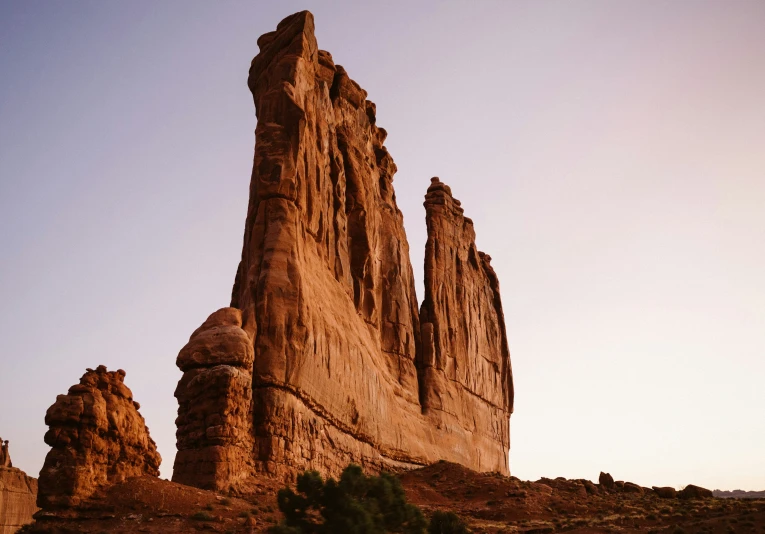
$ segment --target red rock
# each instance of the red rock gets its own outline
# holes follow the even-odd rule
[[[677,497],[677,493],[675,489],[671,487],[659,487],[653,486],[652,488],[655,493],[661,498],[666,499],[672,499]]]
[[[642,494],[643,492],[643,488],[638,485],[631,482],[624,482],[622,489],[623,492],[628,493],[633,493]]]
[[[124,383],[125,371],[110,372],[102,365],[95,370],[88,369],[77,384],[71,387],[67,395],[59,395],[55,403],[48,409],[45,420],[49,428],[45,435],[45,442],[52,447],[46,457],[39,479],[38,506],[45,509],[75,506],[95,492],[98,488],[120,482],[129,477],[147,475],[158,476],[161,459],[130,390]]]
[[[584,486],[586,490],[587,494],[594,495],[600,493],[599,487],[589,480],[582,479],[581,481]]]
[[[683,499],[698,499],[711,498],[714,496],[712,491],[705,488],[689,484],[682,490],[677,493],[678,498]]]
[[[509,472],[509,419],[513,403],[512,374],[497,279],[487,257],[475,249],[473,227],[446,186],[434,181],[426,197],[428,237],[424,299],[421,319],[402,215],[397,206],[392,181],[397,167],[384,145],[387,133],[376,124],[376,108],[362,88],[316,44],[312,14],[303,12],[290,16],[258,40],[260,52],[252,62],[248,81],[257,112],[255,153],[241,262],[237,271],[230,308],[215,313],[228,317],[225,326],[211,316],[179,354],[178,365],[185,373],[175,393],[179,400],[178,452],[173,479],[187,484],[221,489],[241,483],[254,471],[288,479],[306,468],[337,476],[350,461],[373,471],[407,469],[446,459],[483,471]]]
[[[613,477],[609,473],[601,472],[599,476],[599,483],[602,487],[610,490],[616,487]]]
[[[193,333],[189,342],[178,354],[177,365],[185,372],[174,393],[179,402],[179,414],[176,421],[178,452],[175,459],[173,481],[208,489],[219,490],[237,485],[253,473],[252,388],[253,347],[251,338],[241,327],[241,312],[233,308],[224,308],[214,313]]]
[[[37,479],[28,476],[19,469],[7,466],[0,466],[0,534],[10,534],[15,532],[24,525],[32,522],[32,516],[38,509],[36,505],[37,485]],[[10,457],[6,450],[6,461],[10,464]]]

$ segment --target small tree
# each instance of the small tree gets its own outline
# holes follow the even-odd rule
[[[419,509],[406,501],[406,496],[399,480],[386,472],[378,477],[365,475],[359,466],[351,464],[342,473],[339,482],[331,478],[325,482],[317,472],[309,471],[299,474],[295,493],[289,488],[284,488],[278,492],[278,505],[285,518],[282,524],[270,529],[271,534],[329,534],[336,533],[359,534],[382,534],[388,532],[407,534],[424,534],[427,523]]]
[[[435,511],[431,518],[428,533],[431,534],[467,534],[470,532],[464,522],[453,512],[449,512]]]

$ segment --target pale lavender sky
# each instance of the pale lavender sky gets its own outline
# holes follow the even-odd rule
[[[371,95],[399,170],[394,183],[409,237],[416,278],[421,279],[425,234],[423,197],[431,175],[448,182],[475,224],[479,247],[491,255],[501,283],[516,385],[516,411],[511,421],[513,475],[529,480],[546,475],[596,479],[600,469],[644,485],[698,484],[712,488],[765,489],[765,36],[765,2],[680,0],[443,2],[361,2],[17,1],[0,2],[0,434],[10,441],[14,464],[36,476],[48,449],[43,442],[45,410],[89,367],[123,368],[163,457],[162,476],[170,477],[175,448],[177,352],[209,313],[227,304],[241,247],[256,119],[245,79],[258,37],[293,12],[308,8],[315,13],[318,41]]]

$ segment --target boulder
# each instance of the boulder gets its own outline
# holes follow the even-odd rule
[[[712,491],[705,488],[689,484],[683,489],[677,493],[678,498],[686,500],[691,499],[697,499],[712,498],[713,494]]]
[[[596,485],[592,482],[588,480],[582,480],[582,484],[583,484],[587,493],[591,495],[599,494],[601,492],[600,491],[597,485]]]
[[[135,476],[158,476],[161,459],[131,391],[124,383],[125,371],[109,372],[104,365],[94,369],[88,369],[77,384],[71,387],[66,395],[59,395],[55,403],[48,409],[45,420],[49,428],[45,435],[45,442],[51,446],[40,473],[37,503],[43,510],[76,506],[98,489]]]
[[[599,476],[599,484],[604,488],[610,490],[614,489],[616,486],[613,477],[609,473],[601,472]]]
[[[640,486],[631,482],[624,482],[622,489],[623,493],[631,493],[642,494],[644,489]]]
[[[653,486],[652,488],[655,493],[659,497],[663,499],[673,499],[677,497],[677,492],[674,488],[670,487],[661,487]]]

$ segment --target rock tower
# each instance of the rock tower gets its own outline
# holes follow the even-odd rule
[[[76,506],[88,498],[98,489],[137,476],[158,476],[161,458],[139,411],[140,405],[133,400],[133,392],[124,384],[125,370],[109,372],[104,365],[94,369],[88,369],[77,384],[70,387],[66,395],[58,395],[56,401],[46,412],[45,422],[49,427],[44,439],[51,448],[47,455],[39,477],[38,506],[46,510]]]
[[[179,407],[174,481],[217,490],[242,483],[257,472],[288,479],[307,467],[335,476],[351,461],[373,471],[412,468],[445,459],[479,470],[509,474],[509,418],[513,408],[512,373],[497,279],[488,256],[476,250],[473,225],[447,187],[434,177],[425,199],[428,234],[425,264],[425,300],[417,302],[407,239],[392,182],[397,167],[384,145],[387,132],[376,124],[375,107],[363,89],[315,42],[313,17],[307,10],[284,19],[275,30],[260,37],[248,80],[257,112],[256,142],[242,257],[234,283],[231,306],[213,313],[179,353],[177,364],[184,373],[176,391]]]

